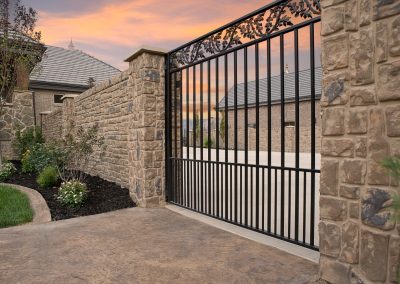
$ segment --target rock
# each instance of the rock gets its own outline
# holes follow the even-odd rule
[[[387,36],[387,27],[386,23],[382,22],[377,22],[376,25],[376,34],[375,38],[376,52],[376,62],[379,63],[387,60],[388,53]]]
[[[338,171],[339,165],[338,161],[332,160],[323,159],[321,164],[320,185],[320,192],[322,195],[326,195],[337,196],[338,192],[337,183],[338,185]]]
[[[350,203],[349,204],[349,217],[355,219],[359,220],[360,207],[358,202],[356,203],[357,202],[352,202]]]
[[[328,136],[332,136],[343,135],[345,130],[344,123],[344,108],[327,108],[329,109],[325,109],[322,115],[322,129],[323,135]]]
[[[363,196],[362,200],[361,215],[361,219],[364,224],[384,230],[389,230],[393,229],[395,224],[391,219],[390,205],[392,199],[391,195],[387,192],[383,190],[375,188],[369,188]]]
[[[400,54],[400,16],[399,16],[392,22],[391,29],[391,33],[389,47],[391,57],[392,56],[399,56]]]
[[[368,147],[369,158],[368,163],[368,184],[373,185],[388,185],[390,179],[386,169],[381,166],[381,162],[390,155],[389,148],[389,143],[385,139],[381,137],[377,137],[369,140]]]
[[[393,282],[397,282],[398,278],[399,269],[400,261],[400,237],[396,236],[391,236],[389,246],[389,264],[389,281]]]
[[[368,127],[368,110],[366,109],[350,109],[347,118],[347,133],[350,134],[363,134],[367,133]]]
[[[382,137],[386,134],[385,129],[385,120],[383,110],[379,108],[372,108],[371,110],[370,108],[369,123],[369,128],[368,132],[369,136],[377,139]]]
[[[358,28],[357,1],[347,1],[345,5],[344,24],[346,32],[347,31],[356,31]]]
[[[387,272],[388,250],[389,237],[387,236],[376,234],[372,232],[366,230],[362,230],[361,233],[360,263],[360,267],[366,277],[371,281],[381,282],[385,282]]]
[[[340,188],[340,196],[343,197],[350,199],[358,199],[360,196],[360,187],[358,186],[353,186],[341,185]],[[322,170],[322,168],[320,169]],[[321,172],[322,175],[322,171]]]
[[[320,244],[319,248],[321,254],[327,255],[335,257],[339,256],[341,248],[341,231],[340,227],[332,223],[328,223],[321,221],[319,224]]]
[[[352,222],[346,222],[342,227],[342,238],[341,247],[342,247],[340,255],[340,260],[345,262],[348,263],[358,263],[359,253],[359,228],[357,224]]]
[[[363,137],[357,137],[355,141],[355,153],[356,157],[358,157],[365,158],[367,155],[367,138]]]
[[[321,106],[336,105],[341,105],[346,104],[348,99],[347,90],[347,83],[346,83],[348,75],[347,72],[340,72],[342,73],[328,75],[324,76],[323,81],[323,95],[321,98]]]
[[[371,0],[360,0],[359,3],[359,18],[360,26],[362,26],[369,25],[371,21],[371,15],[370,17],[371,7]]]
[[[322,141],[322,148],[321,153],[326,156],[339,157],[353,157],[354,145],[353,140],[344,138],[343,139],[339,139],[323,138]]]
[[[348,41],[348,34],[332,37],[324,41],[324,45],[325,47],[322,52],[322,60],[324,68],[328,70],[333,70],[347,67],[348,65],[349,50]]]
[[[380,163],[375,161],[375,160],[370,159],[369,161],[368,159],[368,171],[367,180],[369,185],[388,185],[390,179],[387,173],[387,170],[382,167]]]
[[[378,77],[377,92],[379,100],[381,101],[400,100],[400,92],[398,91],[400,88],[400,61],[395,61],[390,63],[384,64],[379,65]]]
[[[387,135],[391,137],[400,137],[400,105],[396,105],[396,106],[386,108],[386,112],[387,130]]]
[[[335,7],[324,9],[322,11],[322,17],[324,17],[324,21],[322,22],[321,29],[321,35],[325,36],[334,33],[343,29],[344,25],[344,8],[340,6],[336,7]]]
[[[374,44],[373,39],[372,28],[367,30],[362,30],[358,33],[352,34],[350,36],[350,69],[351,73],[352,85],[364,85],[369,84],[374,82]]]
[[[320,260],[320,266],[319,268],[320,272],[320,276],[322,279],[331,283],[350,284],[351,273],[351,269],[350,265],[342,263],[321,255]]]
[[[365,183],[366,167],[366,162],[362,160],[351,160],[347,159],[342,162],[341,167],[341,173],[340,171],[341,177],[343,182],[350,184],[359,184],[361,185]]]
[[[328,197],[320,197],[320,212],[321,218],[336,221],[342,221],[346,219],[347,215],[347,204],[344,200],[336,199]]]
[[[376,104],[376,99],[375,92],[373,89],[365,88],[359,88],[357,89],[353,88],[350,92],[350,105],[353,106],[363,106]]]
[[[372,9],[373,13],[372,18],[373,16],[373,20],[376,20],[395,15],[400,13],[400,2],[396,0],[373,0],[373,5]]]

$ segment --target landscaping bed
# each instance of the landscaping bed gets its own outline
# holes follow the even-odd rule
[[[135,207],[135,204],[129,196],[129,190],[109,181],[106,181],[98,177],[88,176],[85,181],[88,191],[87,199],[81,207],[75,208],[68,207],[60,203],[56,198],[60,182],[53,187],[42,188],[36,183],[37,175],[28,173],[22,173],[20,162],[13,162],[17,169],[17,172],[12,175],[7,181],[7,183],[16,184],[37,190],[43,197],[46,201],[51,212],[52,220],[59,220],[102,213],[125,208]]]

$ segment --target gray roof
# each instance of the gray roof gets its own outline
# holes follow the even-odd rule
[[[299,71],[299,95],[300,101],[311,97],[311,69]],[[286,101],[295,100],[295,72],[290,73],[284,74],[284,95]],[[271,104],[280,102],[281,98],[281,75],[271,77]],[[268,78],[259,79],[259,103],[263,105],[268,103]],[[248,96],[247,101],[249,107],[256,104],[256,81],[251,81],[247,83],[248,89]],[[320,67],[315,68],[315,92],[316,98],[320,98],[321,92],[322,68]],[[245,102],[244,95],[244,91],[245,83],[237,84],[237,107],[244,106]],[[228,107],[234,107],[234,86],[228,92]],[[220,108],[225,108],[225,97],[223,97],[217,106]]]
[[[121,71],[100,60],[93,57],[79,50],[71,50],[53,46],[46,46],[46,51],[40,64],[31,72],[30,77],[31,84],[36,85],[40,84],[43,85],[47,84],[51,85],[68,86],[79,86],[89,88],[88,83],[89,77],[94,78],[96,84],[120,73]]]

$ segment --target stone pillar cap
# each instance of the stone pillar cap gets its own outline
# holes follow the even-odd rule
[[[39,115],[47,115],[51,113],[51,111],[44,111],[39,113],[41,114]]]
[[[144,53],[148,53],[156,55],[164,55],[168,53],[168,50],[161,48],[154,47],[148,46],[142,46],[138,48],[131,56],[124,60],[126,62],[130,62],[139,56]]]
[[[61,101],[63,101],[68,98],[75,98],[79,96],[79,94],[67,94],[63,96],[62,95]]]

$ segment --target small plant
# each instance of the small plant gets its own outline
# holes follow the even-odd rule
[[[59,177],[57,169],[53,166],[47,166],[41,171],[37,179],[37,183],[42,187],[50,187],[54,186],[57,182]]]
[[[22,131],[19,128],[17,131],[14,146],[15,144],[15,149],[20,156],[22,157],[25,152],[29,149],[36,144],[40,144],[44,143],[44,139],[41,128],[39,127],[30,127]]]
[[[48,166],[52,166],[57,167],[63,164],[64,156],[62,151],[57,147],[53,145],[47,144],[36,144],[25,152],[22,156],[21,163],[22,161],[22,171],[25,173],[31,173],[35,172],[40,173],[44,168]]]
[[[213,147],[214,143],[214,142],[211,138],[209,139],[206,138],[203,143],[204,147]]]
[[[72,181],[67,181],[62,183],[58,193],[57,196],[57,200],[63,204],[71,208],[73,208],[80,207],[85,201],[87,197],[87,189],[85,184],[77,180],[70,180]]]
[[[16,169],[14,165],[10,162],[4,162],[0,167],[0,182],[3,182],[7,180],[12,174],[16,172]]]

